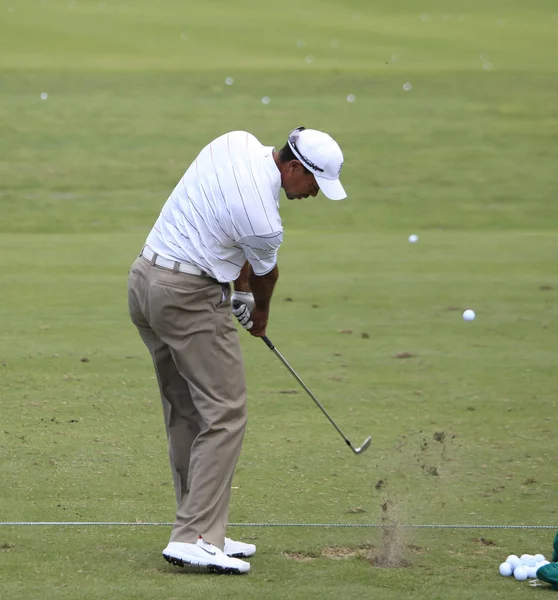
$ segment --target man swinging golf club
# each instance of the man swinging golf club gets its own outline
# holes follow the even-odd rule
[[[321,191],[333,201],[347,197],[339,179],[344,157],[338,144],[326,133],[301,127],[292,131],[281,151],[261,144],[253,135],[242,131],[229,132],[208,144],[199,154],[170,195],[129,274],[128,294],[130,316],[153,359],[161,396],[177,504],[176,518],[163,557],[175,565],[202,567],[214,572],[247,573],[251,565],[243,559],[255,554],[256,546],[225,538],[232,479],[241,447],[247,419],[245,376],[237,332],[231,317],[231,299],[248,308],[235,310],[242,325],[255,337],[265,337],[273,289],[278,278],[277,253],[284,234],[278,207],[281,187],[289,200],[314,197]],[[234,291],[231,295],[230,282],[234,282]]]

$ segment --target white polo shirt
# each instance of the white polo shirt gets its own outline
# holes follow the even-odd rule
[[[277,252],[284,236],[279,210],[279,200],[281,185],[280,173],[273,158],[273,147],[263,146],[252,134],[242,131],[234,131],[217,138],[203,149],[181,179],[166,202],[145,243],[154,251],[166,259],[194,264],[221,282],[230,282],[237,278],[247,259],[256,275],[263,275],[272,270],[277,261]]]

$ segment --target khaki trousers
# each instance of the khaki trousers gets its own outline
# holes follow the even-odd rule
[[[152,357],[160,390],[177,502],[176,521],[171,531],[170,542],[195,543],[199,535],[223,550],[233,474],[240,452],[247,419],[245,377],[238,336],[232,320],[230,304],[230,288],[206,277],[188,274],[155,266],[142,257],[137,257],[129,272],[128,293],[130,315]]]

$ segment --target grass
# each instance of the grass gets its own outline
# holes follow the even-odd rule
[[[502,1],[472,2],[460,8],[432,0],[419,7],[405,2],[311,2],[295,10],[251,2],[163,3],[69,2],[45,1],[0,5],[0,185],[1,321],[0,356],[0,512],[2,521],[173,521],[173,496],[156,384],[147,353],[126,314],[126,274],[169,192],[202,145],[226,130],[247,128],[268,144],[281,145],[291,127],[301,124],[327,130],[339,139],[345,154],[343,181],[351,197],[345,202],[280,202],[286,237],[280,256],[281,273],[268,334],[356,445],[371,433],[374,445],[361,457],[352,456],[332,427],[263,344],[241,333],[249,386],[249,425],[234,484],[231,523],[555,525],[556,461],[552,415],[556,412],[557,317],[555,164],[558,158],[555,60],[558,18],[551,1],[528,7]],[[232,598],[522,598],[529,586],[498,577],[497,566],[509,553],[550,552],[554,531],[527,529],[394,529],[400,569],[377,566],[388,553],[382,527],[233,527],[230,534],[259,544],[250,575],[242,579],[186,574],[160,559],[169,528],[137,525],[130,527],[0,526],[3,598],[178,598],[187,593]],[[460,313],[471,306],[478,319],[465,324]],[[407,243],[409,233],[420,235],[418,244]]]

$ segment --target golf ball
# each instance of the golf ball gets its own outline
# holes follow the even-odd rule
[[[464,311],[463,315],[463,319],[466,321],[471,321],[475,319],[475,313],[472,309],[468,309]]]
[[[502,576],[511,576],[513,572],[513,570],[511,564],[507,562],[503,562],[505,563],[501,563],[499,567],[499,571]]]
[[[522,565],[516,568],[513,573],[514,577],[517,581],[524,581],[526,580],[528,576],[527,571],[527,567],[526,567]]]
[[[415,234],[411,234],[408,239],[409,242],[412,243],[416,243],[418,240],[419,239],[417,235]]]
[[[523,554],[520,558],[520,559],[524,566],[530,567],[534,567],[537,561],[536,561],[534,556],[529,554]]]
[[[546,560],[545,556],[541,554],[538,554],[534,555],[534,558],[537,563],[541,562]]]
[[[506,562],[511,565],[512,569],[513,570],[522,565],[521,561],[517,555],[511,555],[507,557]]]
[[[536,573],[537,571],[537,567],[533,566],[534,567],[527,567],[527,575],[529,579],[536,579],[537,577]]]

